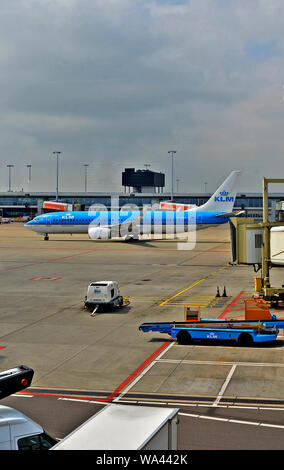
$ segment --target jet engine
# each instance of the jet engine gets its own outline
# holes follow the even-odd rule
[[[89,227],[88,232],[89,238],[92,239],[109,239],[111,236],[110,229],[106,227]]]

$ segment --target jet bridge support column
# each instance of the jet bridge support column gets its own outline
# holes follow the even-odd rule
[[[263,254],[262,267],[263,287],[266,288],[270,287],[270,279],[269,275],[270,263],[270,230],[268,216],[268,180],[265,178],[263,178],[263,239],[264,245]]]

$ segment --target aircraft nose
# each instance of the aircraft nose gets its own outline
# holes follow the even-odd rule
[[[32,221],[34,220],[32,220],[27,222],[23,225],[26,227],[30,228],[31,224],[32,226],[34,222]]]

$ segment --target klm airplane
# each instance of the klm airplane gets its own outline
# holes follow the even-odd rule
[[[240,175],[240,171],[234,170],[227,178],[205,204],[201,206],[197,206],[184,211],[168,210],[160,210],[140,212],[139,210],[122,210],[110,211],[106,210],[94,211],[80,211],[58,212],[43,214],[26,223],[25,227],[44,236],[45,241],[49,239],[49,234],[88,234],[90,239],[107,239],[117,237],[122,237],[126,240],[139,239],[139,235],[162,234],[171,232],[178,233],[183,233],[189,231],[196,225],[200,225],[219,224],[228,222],[230,217],[238,215],[242,212],[234,213],[233,208],[237,191],[237,182]]]

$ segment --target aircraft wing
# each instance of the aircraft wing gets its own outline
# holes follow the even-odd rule
[[[216,215],[216,217],[224,218],[228,217],[232,217],[234,216],[236,217],[240,215],[245,214],[245,210],[240,210],[242,211],[235,212],[225,213]]]

